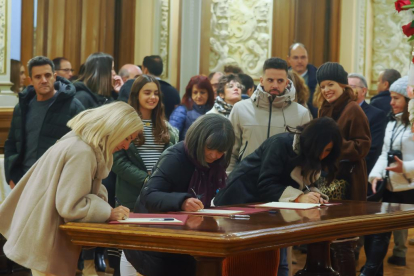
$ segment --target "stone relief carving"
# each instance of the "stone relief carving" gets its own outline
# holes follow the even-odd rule
[[[272,0],[212,0],[211,13],[212,15],[210,25],[211,34],[210,41],[210,51],[209,66],[210,72],[215,71],[222,71],[225,65],[232,64],[236,64],[242,68],[245,73],[250,75],[253,79],[257,79],[261,76],[261,72],[264,61],[270,56],[271,50],[272,16],[273,4]]]
[[[6,75],[6,60],[7,52],[6,54],[7,46],[7,0],[0,0],[0,74],[4,75],[5,73]]]
[[[397,13],[394,8],[394,0],[372,0],[374,21],[374,37],[373,46],[372,71],[371,75],[373,82],[377,80],[380,72],[387,68],[393,68],[399,71],[403,75],[407,74],[411,57],[412,46],[407,41],[408,38],[402,32],[401,26],[408,23],[413,19],[409,19],[406,12]]]
[[[357,72],[362,73],[364,72],[365,66],[365,56],[366,34],[366,7],[367,3],[366,0],[360,0],[359,3],[358,11],[359,15],[359,27],[358,34],[359,32],[358,43],[358,55],[359,55],[357,67]]]
[[[161,57],[163,61],[163,72],[161,76],[162,79],[168,78],[169,53],[169,38],[170,30],[169,32],[170,20],[170,0],[161,0],[160,32],[159,35],[159,54]]]

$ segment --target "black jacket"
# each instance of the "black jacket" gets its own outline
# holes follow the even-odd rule
[[[60,138],[70,131],[70,128],[66,126],[67,122],[77,114],[85,109],[81,102],[74,98],[75,92],[75,87],[66,79],[58,76],[54,85],[57,94],[55,99],[49,107],[46,114],[41,128],[37,153],[37,160]],[[26,172],[23,167],[24,154],[26,139],[30,138],[25,136],[25,130],[26,116],[29,104],[36,94],[34,88],[31,84],[23,92],[19,94],[19,102],[14,109],[13,116],[9,133],[8,138],[5,143],[5,171],[7,184],[12,180],[16,184]]]
[[[181,211],[181,206],[185,199],[193,196],[187,192],[191,178],[195,168],[185,153],[184,145],[183,141],[179,143],[165,150],[159,159],[148,182],[144,186],[135,206],[134,212],[145,213],[150,213],[174,211]],[[124,250],[126,256],[129,261],[139,273],[148,276],[178,275],[183,276],[195,276],[195,261],[193,257],[189,255],[174,254],[157,252],[152,252],[132,250]]]
[[[167,119],[168,120],[175,107],[179,105],[180,103],[180,96],[178,91],[170,84],[162,80],[158,80],[160,84],[161,90],[163,94],[163,103],[165,107],[165,115]]]
[[[388,90],[384,91],[382,91],[376,95],[372,97],[369,104],[379,109],[384,111],[387,116],[391,111],[391,106],[390,104],[391,100],[390,91]]]
[[[310,94],[307,105],[314,119],[318,117],[318,110],[317,108],[313,106],[312,102],[313,100],[313,96],[317,85],[317,81],[316,76],[317,69],[314,65],[310,64],[307,65],[308,75],[308,79],[307,83],[309,90]]]
[[[255,151],[244,159],[232,172],[229,176],[226,187],[218,192],[214,200],[214,204],[218,206],[247,203],[260,202],[267,202],[278,201],[286,188],[290,186],[297,189],[299,188],[299,184],[291,178],[290,174],[295,167],[290,160],[297,156],[292,147],[293,141],[293,134],[289,133],[281,133],[273,136],[269,138]]]
[[[76,91],[75,98],[76,98],[82,103],[86,110],[87,109],[98,107],[103,105],[104,104],[114,101],[114,97],[106,97],[93,92],[82,82],[78,81],[73,83],[75,87]]]
[[[368,154],[365,159],[367,166],[367,170],[368,176],[375,164],[382,151],[382,147],[384,139],[387,122],[387,117],[384,111],[383,111],[368,104],[364,101],[361,106],[368,119],[371,135],[371,145],[370,150]]]
[[[181,206],[185,199],[192,197],[192,195],[187,192],[195,167],[185,153],[184,142],[179,142],[179,143],[165,150],[154,167],[153,172],[150,178],[143,188],[135,206],[135,212],[148,213],[176,211],[181,211]]]
[[[128,103],[130,92],[133,84],[135,80],[135,77],[134,79],[130,79],[125,82],[122,86],[119,92],[119,95],[118,100],[121,101]]]

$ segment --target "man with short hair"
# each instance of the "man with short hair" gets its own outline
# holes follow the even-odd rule
[[[271,58],[266,60],[263,66],[263,75],[260,79],[260,83],[250,99],[238,102],[234,106],[230,114],[229,118],[234,128],[236,136],[236,141],[233,150],[230,164],[227,172],[231,172],[236,164],[255,150],[269,137],[286,131],[286,126],[294,127],[305,124],[310,121],[309,113],[306,108],[295,102],[295,89],[292,82],[288,78],[288,69],[286,61],[279,58]]]
[[[401,74],[397,70],[393,69],[386,69],[380,73],[378,79],[377,86],[377,90],[378,94],[372,97],[370,101],[370,105],[382,110],[388,115],[391,110],[391,104],[390,106],[391,98],[389,89],[394,82],[400,78],[401,78]]]
[[[219,84],[219,80],[223,74],[222,72],[211,72],[208,77],[212,86],[214,92],[214,96],[216,99],[217,95],[217,91]]]
[[[128,80],[134,79],[138,76],[142,74],[142,70],[137,66],[133,64],[124,64],[119,71],[118,75],[121,77],[124,83]]]
[[[365,159],[367,164],[367,176],[370,173],[382,151],[382,147],[385,134],[386,124],[386,116],[385,112],[377,108],[366,103],[365,99],[368,89],[366,80],[364,76],[360,74],[356,73],[352,73],[348,75],[348,82],[351,87],[357,95],[357,102],[361,107],[368,119],[371,133],[371,145],[370,150],[368,154]]]
[[[172,85],[167,82],[160,79],[160,77],[163,71],[163,62],[160,56],[156,55],[147,56],[143,59],[142,70],[143,73],[152,75],[159,81],[162,94],[163,98],[163,103],[165,107],[165,115],[168,120],[172,112],[180,103],[180,97],[178,92]]]
[[[286,132],[287,126],[295,128],[310,121],[309,113],[307,109],[294,101],[296,92],[292,82],[288,78],[288,67],[285,60],[278,58],[268,58],[263,65],[263,74],[257,87],[250,99],[240,101],[234,105],[229,117],[234,129],[236,137],[229,166],[227,170],[228,175],[240,161],[253,152],[269,137],[277,134]],[[281,253],[278,275],[288,275],[287,248],[282,248]],[[285,192],[280,199],[289,197]]]
[[[30,79],[32,84],[19,94],[19,102],[15,107],[8,137],[5,143],[5,169],[6,179],[12,189],[34,163],[60,138],[70,131],[70,128],[66,125],[69,120],[84,109],[83,105],[74,97],[75,93],[75,88],[71,82],[64,78],[58,76],[55,72],[53,62],[47,58],[42,56],[38,56],[31,59],[28,63],[28,70]]]
[[[310,95],[307,103],[309,110],[314,118],[318,118],[318,109],[313,106],[313,97],[315,89],[317,84],[316,75],[317,68],[313,65],[308,63],[308,54],[304,44],[300,43],[295,43],[290,46],[287,59],[290,65],[290,70],[293,70],[301,76],[305,81],[309,89]]]
[[[67,79],[70,80],[70,79],[73,75],[74,69],[73,71],[71,63],[65,58],[63,57],[58,57],[54,59],[53,58],[53,62],[57,76],[59,76]]]

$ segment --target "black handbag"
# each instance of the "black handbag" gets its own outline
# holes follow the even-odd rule
[[[386,185],[388,181],[388,177],[385,177],[384,180],[380,181],[377,182],[376,193],[368,196],[367,199],[367,201],[376,202],[381,202],[386,188]]]

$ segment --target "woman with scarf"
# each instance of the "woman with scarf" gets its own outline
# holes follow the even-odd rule
[[[318,83],[317,92],[320,93],[321,104],[318,115],[320,117],[329,117],[335,120],[339,127],[342,137],[342,144],[339,167],[336,177],[337,183],[349,183],[345,188],[343,199],[366,201],[367,191],[367,170],[365,158],[370,149],[371,143],[371,135],[368,120],[363,110],[356,101],[356,97],[353,90],[348,84],[348,74],[340,64],[332,62],[327,62],[319,68],[316,75]],[[333,243],[331,247],[331,257],[334,269],[342,275],[355,275],[355,267],[354,244],[357,238],[353,240],[338,240]],[[336,185],[337,191],[344,188]]]
[[[162,155],[154,168],[149,180],[144,186],[135,207],[135,212],[146,213],[152,213],[174,211],[194,211],[210,207],[211,202],[215,195],[217,190],[225,187],[226,176],[225,169],[229,163],[231,152],[235,139],[233,128],[229,120],[215,114],[208,114],[196,120],[188,130],[185,140],[167,149]],[[181,275],[195,275],[196,262],[193,256],[156,252],[124,250],[126,257],[138,272],[146,276]]]
[[[241,92],[243,87],[240,83],[240,79],[234,74],[222,76],[219,80],[217,91],[218,96],[216,97],[215,102],[213,108],[206,114],[219,114],[224,116],[228,118],[233,107],[235,103],[239,102],[241,99]]]
[[[395,166],[403,160],[408,161],[414,160],[414,143],[410,125],[408,107],[409,99],[407,94],[408,76],[399,79],[392,84],[390,88],[392,113],[390,113],[390,119],[387,125],[382,152],[375,165],[370,173],[369,178],[374,193],[382,192],[382,202],[414,204],[414,193],[413,180],[408,172],[401,167],[400,170],[395,170]],[[360,276],[373,276],[383,274],[383,260],[387,253],[391,232],[382,233],[365,236],[365,249],[367,260],[361,272]],[[393,255],[388,258],[388,263],[400,266],[406,266],[406,253],[407,249],[406,244],[408,229],[393,231],[395,245],[393,251]]]
[[[180,141],[184,140],[187,131],[194,121],[199,117],[203,115],[213,107],[214,101],[214,92],[211,84],[208,78],[204,76],[198,75],[191,78],[186,88],[186,91],[182,99],[182,105],[178,106],[173,112],[170,117],[169,121],[172,126],[176,127],[179,131],[179,139]]]
[[[355,101],[356,97],[352,89],[348,84],[348,74],[340,64],[331,62],[327,62],[320,67],[317,72],[318,90],[320,90],[320,94],[323,99],[322,105],[319,110],[319,117],[329,117],[335,120],[339,127],[343,139],[340,159],[339,170],[336,178],[346,180],[350,186],[349,197],[343,199],[366,201],[367,191],[367,172],[365,158],[369,151],[371,143],[371,137],[368,120],[365,114],[359,105]]]

